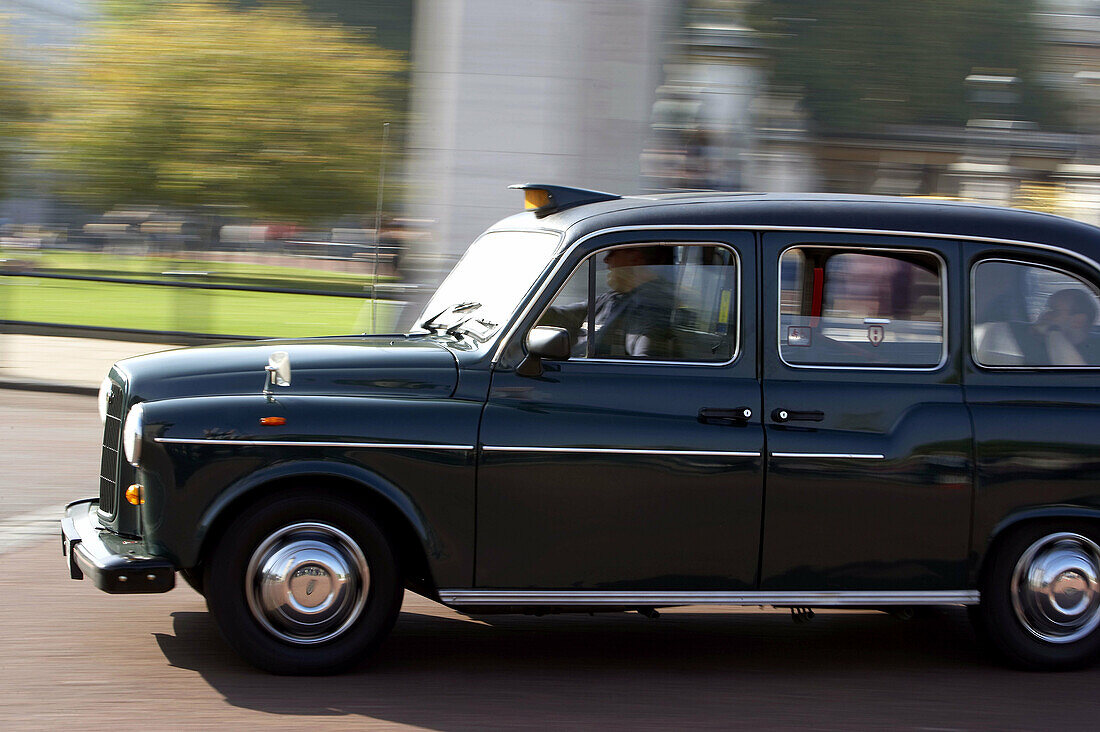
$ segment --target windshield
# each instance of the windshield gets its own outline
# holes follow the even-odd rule
[[[556,233],[502,231],[487,233],[476,240],[440,286],[416,322],[417,329],[442,330],[456,336],[470,335],[480,341],[490,340],[510,318],[536,280],[550,262],[561,237]]]

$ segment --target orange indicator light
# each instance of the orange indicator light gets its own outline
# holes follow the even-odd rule
[[[136,506],[144,503],[144,487],[139,484],[132,484],[126,489],[125,496],[126,500],[132,505]]]
[[[550,201],[549,193],[545,190],[539,189],[525,189],[525,208],[529,210],[536,209],[549,205]]]
[[[260,420],[260,424],[266,426],[278,426],[285,425],[287,420],[283,417],[262,417]]]

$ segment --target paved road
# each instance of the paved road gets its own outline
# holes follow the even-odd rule
[[[0,498],[5,524],[15,515],[58,508],[73,500],[98,494],[100,424],[95,397],[6,390],[0,390]]]
[[[467,618],[409,594],[396,629],[373,663],[341,678],[275,678],[254,672],[226,649],[200,597],[184,585],[162,596],[107,596],[84,582],[68,581],[54,525],[42,522],[42,529],[0,547],[0,726],[6,729],[155,729],[172,728],[359,729],[638,728],[985,729],[1093,729],[1098,725],[1100,670],[1061,674],[1032,674],[1000,669],[978,653],[963,611],[947,610],[907,623],[879,613],[821,612],[810,624],[792,624],[786,612],[732,612],[686,608],[664,612],[658,621],[634,615]],[[92,398],[1,392],[0,502],[7,515],[39,515],[43,508],[94,492],[98,422]]]

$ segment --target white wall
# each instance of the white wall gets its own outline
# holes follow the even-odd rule
[[[505,189],[511,183],[546,182],[626,193],[639,190],[640,156],[647,135],[654,92],[659,82],[661,48],[668,0],[418,0],[415,25],[411,144],[406,175],[411,216],[434,219],[434,248],[449,260],[460,254],[478,233],[494,221],[522,209],[522,193]]]

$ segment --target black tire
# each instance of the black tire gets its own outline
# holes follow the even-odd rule
[[[204,573],[201,567],[180,569],[179,574],[191,588],[201,595],[205,595],[203,581]]]
[[[1100,655],[1100,545],[1097,528],[1091,523],[1067,520],[1030,524],[1015,531],[999,545],[982,580],[980,606],[971,609],[970,615],[979,636],[995,653],[1012,665],[1031,670],[1069,670],[1092,665]]]
[[[216,546],[204,574],[207,604],[227,642],[246,660],[260,669],[276,674],[317,675],[338,673],[370,655],[391,629],[399,613],[403,590],[398,564],[386,534],[361,508],[340,497],[299,494],[284,495],[248,509],[226,529]]]

